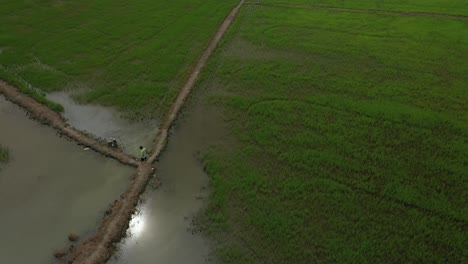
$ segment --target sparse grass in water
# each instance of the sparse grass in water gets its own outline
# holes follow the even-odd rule
[[[9,152],[8,148],[5,147],[0,145],[0,162],[7,162],[9,160],[10,156],[9,157]]]
[[[199,84],[197,89],[209,89],[216,94],[211,100],[224,112],[238,143],[237,148],[224,149],[215,146],[205,157],[207,171],[211,178],[212,194],[205,215],[207,231],[219,240],[218,257],[224,263],[463,263],[466,259],[468,209],[467,205],[468,111],[467,69],[468,22],[464,20],[300,9],[246,5]]]

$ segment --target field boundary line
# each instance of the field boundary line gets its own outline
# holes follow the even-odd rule
[[[104,144],[97,138],[90,134],[79,130],[69,125],[61,115],[47,106],[40,103],[31,97],[22,93],[15,87],[5,82],[0,80],[0,94],[4,95],[6,99],[26,110],[30,115],[33,118],[44,124],[49,125],[63,135],[80,144],[90,148],[99,153],[107,157],[113,158],[123,164],[137,167],[139,163],[136,158],[129,155],[118,149],[111,148]]]
[[[220,41],[239,12],[245,0],[241,0],[230,12],[219,27],[201,56],[169,111],[159,129],[155,138],[153,152],[148,161],[140,163],[129,187],[119,200],[115,201],[112,207],[104,218],[100,223],[95,234],[80,244],[77,249],[71,249],[70,260],[76,264],[87,264],[104,263],[108,260],[115,249],[115,243],[119,242],[125,235],[127,229],[132,215],[139,201],[140,194],[143,193],[151,177],[155,173],[155,169],[151,165],[156,161],[166,145],[168,138],[168,132],[176,118],[189,96],[198,78],[209,59],[216,49]]]
[[[367,13],[388,14],[392,14],[404,16],[409,16],[432,17],[436,17],[456,19],[468,19],[468,15],[460,15],[439,13],[421,12],[416,12],[394,11],[390,10],[370,9],[352,8],[338,7],[334,7],[315,5],[300,4],[278,3],[257,2],[253,2],[249,1],[244,4],[251,5],[265,6],[282,7],[304,9],[327,10],[334,11],[352,12],[361,13]]]

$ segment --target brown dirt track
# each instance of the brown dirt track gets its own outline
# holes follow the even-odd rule
[[[130,220],[138,203],[140,194],[143,193],[150,178],[154,172],[151,164],[156,161],[165,146],[170,128],[188,97],[195,83],[208,60],[215,50],[219,42],[235,18],[245,0],[241,0],[239,4],[231,11],[220,26],[202,55],[199,59],[195,67],[170,110],[160,128],[154,142],[153,152],[148,161],[140,164],[128,189],[114,204],[110,212],[102,221],[99,226],[95,235],[82,243],[72,254],[70,258],[72,262],[78,264],[105,263],[110,257],[115,247],[115,243],[121,240],[125,235]]]
[[[155,171],[152,165],[158,158],[166,143],[168,135],[168,131],[188,97],[195,83],[208,60],[215,50],[219,42],[237,15],[245,0],[241,0],[239,4],[231,11],[220,26],[202,55],[199,59],[188,79],[159,129],[154,142],[153,152],[147,162],[139,162],[133,157],[118,150],[109,147],[103,144],[97,139],[68,125],[61,115],[36,101],[31,97],[21,93],[18,89],[0,80],[0,92],[9,100],[27,110],[32,117],[54,128],[67,137],[104,155],[115,159],[122,163],[136,167],[136,171],[128,188],[114,204],[100,223],[95,234],[81,243],[76,249],[72,248],[66,260],[71,263],[81,264],[104,263],[110,258],[115,248],[115,244],[124,237],[132,215],[139,201],[139,197],[144,191],[148,182]]]

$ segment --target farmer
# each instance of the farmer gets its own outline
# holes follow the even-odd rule
[[[141,161],[146,161],[147,159],[147,154],[149,154],[147,150],[147,149],[142,146],[140,146],[139,149],[140,149],[141,157]]]

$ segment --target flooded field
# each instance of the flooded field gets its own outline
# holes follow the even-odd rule
[[[101,138],[108,139],[112,137],[117,139],[118,143],[124,151],[133,155],[138,155],[138,146],[142,145],[147,146],[151,146],[159,123],[155,120],[148,120],[137,122],[121,118],[118,112],[112,108],[95,105],[81,105],[76,103],[67,92],[56,92],[46,95],[50,100],[57,102],[63,105],[65,109],[63,115],[69,124],[79,129],[90,133]]]
[[[73,232],[86,236],[93,230],[110,203],[124,191],[133,172],[133,168],[123,166],[115,161],[101,156],[90,150],[86,151],[80,146],[63,138],[58,137],[54,130],[28,118],[26,113],[0,96],[0,144],[7,146],[10,151],[10,161],[0,169],[0,217],[0,263],[18,264],[27,263],[51,263],[53,251],[66,245],[68,233]]]
[[[173,134],[169,139],[169,145],[162,155],[158,167],[157,175],[163,184],[159,189],[153,190],[150,185],[143,197],[144,201],[139,207],[139,212],[135,215],[130,224],[129,235],[118,247],[120,251],[107,263],[112,264],[126,264],[137,263],[141,264],[158,263],[205,263],[210,253],[207,241],[197,233],[192,234],[193,227],[192,222],[194,215],[203,207],[203,200],[208,194],[207,186],[209,180],[197,158],[197,153],[216,137],[222,134],[222,129],[219,124],[214,123],[214,115],[196,107],[196,109],[189,109],[189,114],[178,121]]]

